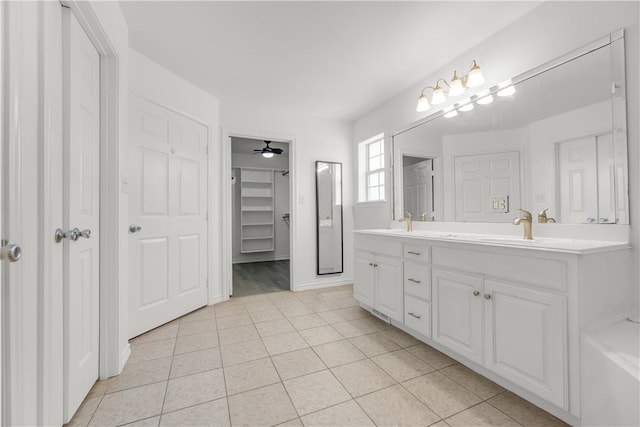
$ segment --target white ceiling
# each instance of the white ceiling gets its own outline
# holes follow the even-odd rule
[[[365,2],[257,1],[197,2],[125,1],[120,4],[130,28],[130,42],[132,47],[220,99],[223,106],[225,101],[249,102],[260,107],[302,112],[310,116],[348,120],[356,119],[496,32],[537,6],[541,2],[504,1],[490,2],[476,1],[470,2],[448,1],[404,2],[393,1]]]

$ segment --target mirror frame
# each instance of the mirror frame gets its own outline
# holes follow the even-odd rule
[[[344,273],[344,226],[343,222],[344,218],[343,211],[343,194],[342,163],[340,162],[324,161],[316,161],[315,164],[316,188],[316,265],[316,275],[321,276],[337,274],[341,274]],[[341,262],[340,271],[326,272],[324,273],[320,272],[320,219],[319,215],[320,211],[320,204],[318,166],[320,164],[327,164],[340,167],[340,193],[341,197],[340,204],[340,262]]]
[[[620,177],[615,176],[615,188],[621,190],[615,190],[625,198],[621,202],[626,208],[627,220],[613,224],[629,224],[629,202],[628,179],[629,169],[626,108],[626,77],[624,42],[624,30],[620,29],[583,46],[569,52],[539,66],[519,74],[511,79],[514,86],[598,49],[602,48],[608,45],[611,46],[611,78],[620,85],[612,96],[612,131],[615,145],[624,143],[626,160],[625,182],[619,182]],[[452,104],[444,104],[442,109],[391,133],[391,151],[394,155],[391,159],[391,199],[393,204],[391,208],[392,220],[396,221],[403,216],[402,196],[398,204],[397,190],[401,192],[402,178],[398,176],[397,167],[402,170],[402,154],[408,154],[395,146],[395,137],[408,131],[437,119],[445,114],[444,107],[452,107],[456,111],[462,106],[457,103]],[[496,83],[489,88],[489,93],[494,96],[500,89]],[[442,187],[434,187],[442,193],[435,196],[434,200],[444,199]],[[469,97],[471,102],[475,102],[480,98],[479,94],[475,94]],[[435,161],[443,162],[443,158],[430,156]],[[485,89],[479,92],[483,97],[487,96]],[[622,102],[615,102],[620,96]],[[425,153],[419,156],[429,156]],[[396,159],[398,152],[400,157]]]

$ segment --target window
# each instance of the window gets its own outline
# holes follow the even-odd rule
[[[384,148],[384,135],[381,134],[359,144],[359,172],[360,177],[359,190],[359,200],[362,202],[381,201],[385,201],[385,171]]]

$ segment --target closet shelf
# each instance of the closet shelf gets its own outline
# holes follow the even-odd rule
[[[242,217],[241,224],[241,253],[267,252],[275,250],[274,227],[274,183],[273,170],[242,168],[240,178],[241,186],[240,191],[241,213]],[[244,223],[245,220],[256,222]],[[266,232],[270,234],[265,236]]]

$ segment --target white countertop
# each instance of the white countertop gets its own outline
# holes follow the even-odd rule
[[[499,247],[521,248],[525,249],[580,254],[585,254],[612,251],[630,248],[632,246],[627,242],[558,238],[542,237],[531,240],[525,240],[520,236],[506,235],[480,234],[419,230],[408,232],[402,229],[370,229],[368,230],[357,230],[353,233],[428,240],[435,242],[439,241]]]

